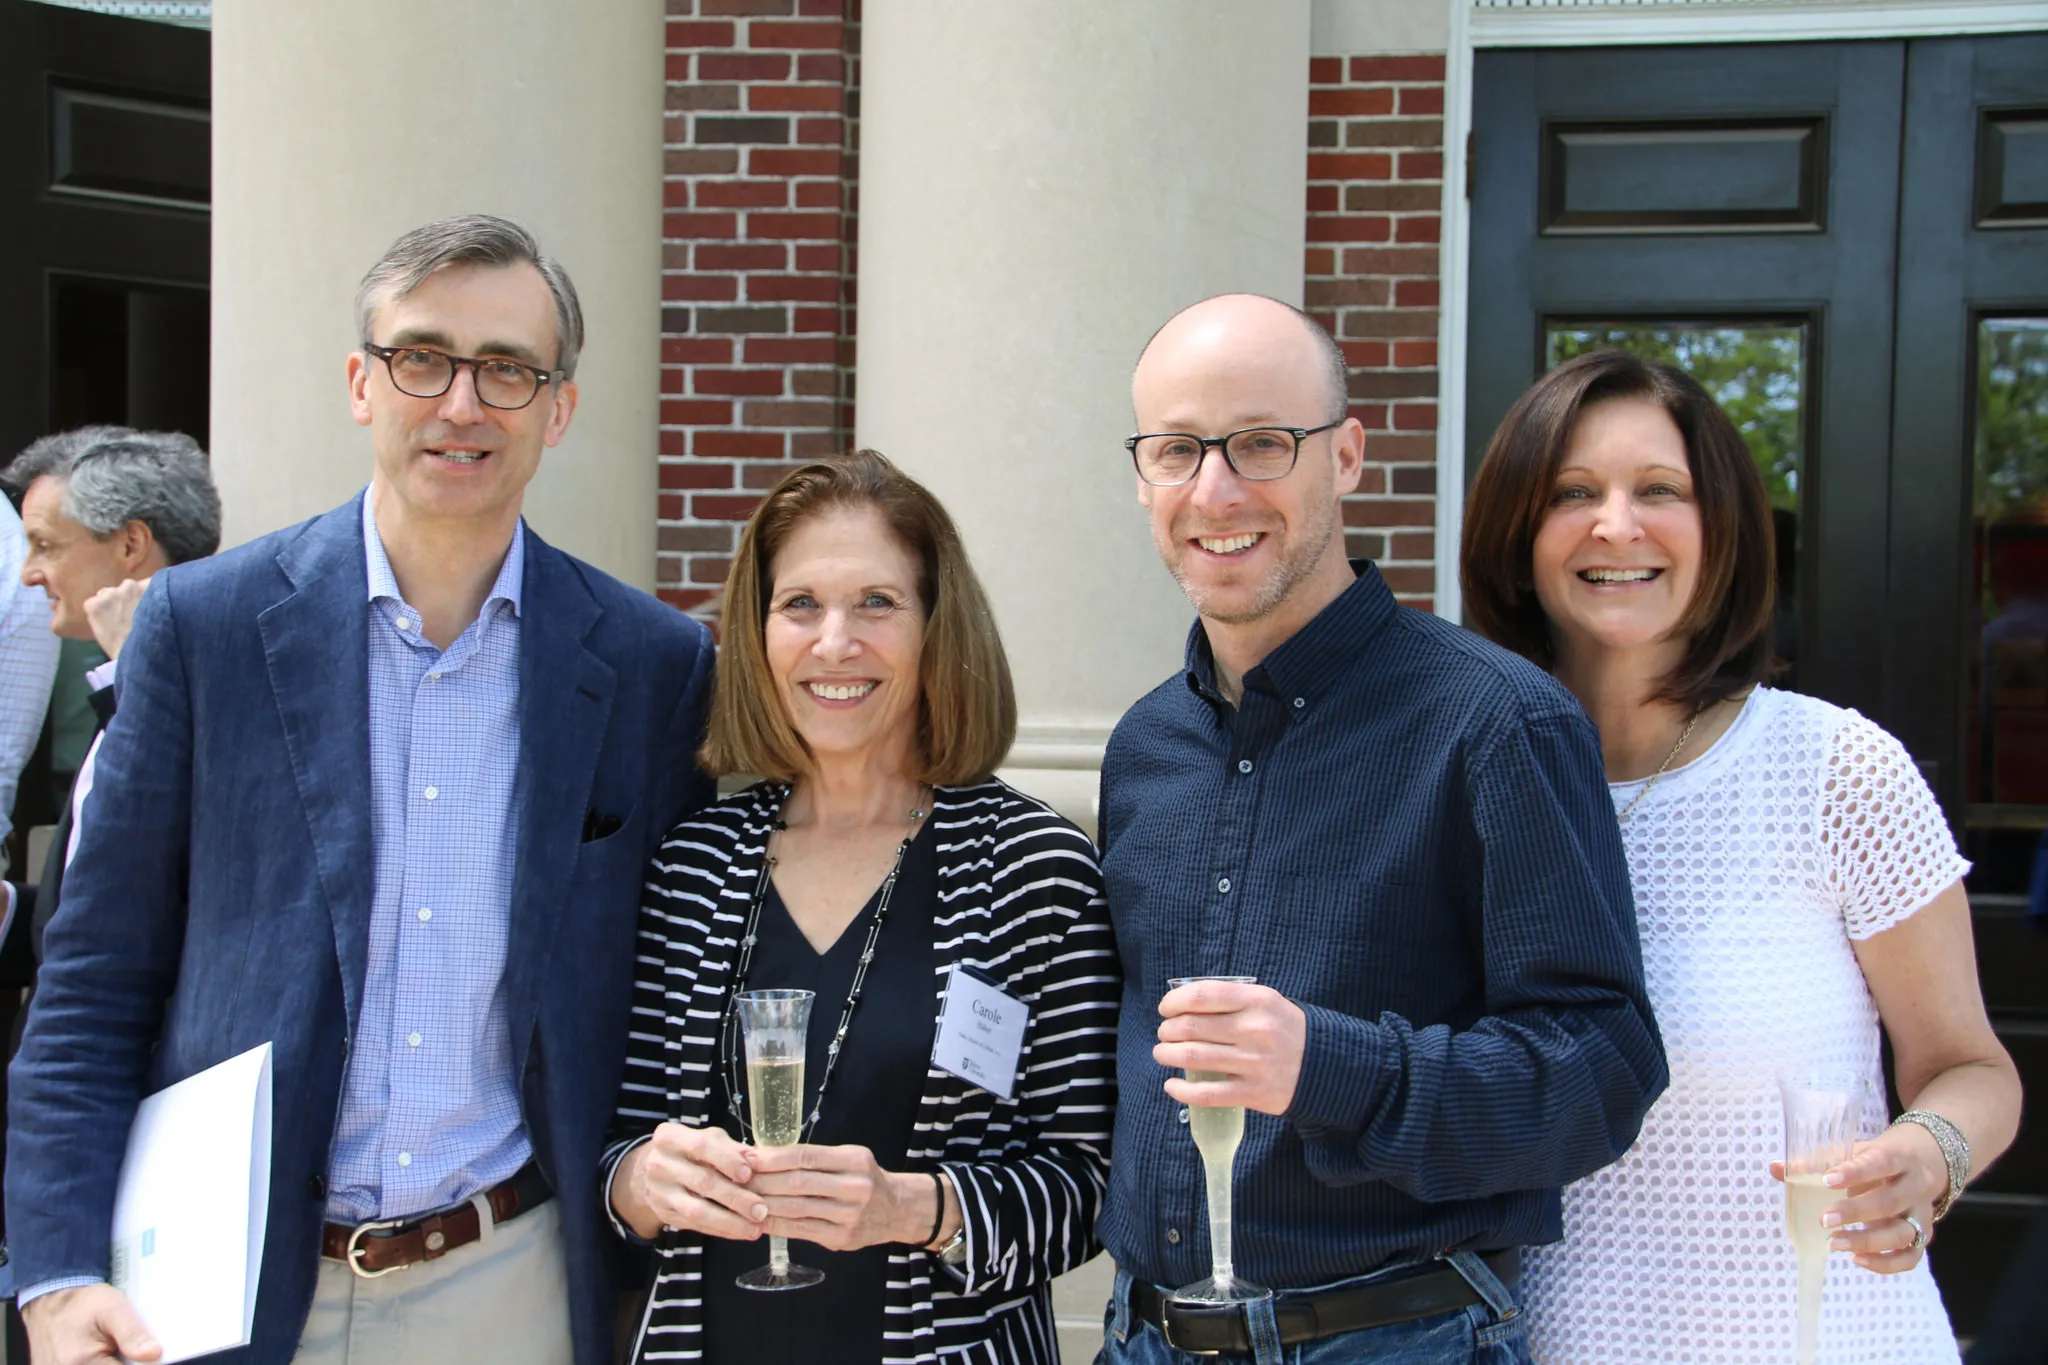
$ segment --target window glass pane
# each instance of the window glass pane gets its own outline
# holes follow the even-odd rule
[[[1808,392],[1806,378],[1807,324],[1781,321],[1554,320],[1546,326],[1545,368],[1594,350],[1612,348],[1672,365],[1690,375],[1724,408],[1748,444],[1772,503],[1776,542],[1778,602],[1775,649],[1787,668],[1774,685],[1796,688],[1799,647],[1798,575],[1801,505],[1806,450]]]
[[[1969,791],[1972,855],[1980,860],[1972,889],[2020,892],[2048,819],[2048,318],[1985,319],[1978,324],[1973,493],[1972,620],[1976,628],[1968,665]]]

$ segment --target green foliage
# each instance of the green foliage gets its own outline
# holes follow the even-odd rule
[[[1988,524],[2019,514],[2036,524],[2048,520],[2048,319],[1986,320],[1980,324],[1978,342],[1978,407],[1975,447],[1975,517]]]
[[[1804,326],[1793,324],[1708,325],[1704,324],[1591,322],[1555,325],[1549,330],[1546,363],[1548,367],[1597,349],[1615,348],[1675,366],[1699,382],[1727,413],[1748,444],[1774,507],[1797,514],[1805,443],[1803,401],[1805,394]]]

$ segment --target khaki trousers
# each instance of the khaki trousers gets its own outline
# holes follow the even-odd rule
[[[496,1365],[570,1365],[572,1353],[559,1197],[494,1227],[487,1207],[481,1208],[483,1233],[479,1240],[440,1258],[375,1278],[362,1278],[338,1261],[322,1257],[314,1302],[294,1360],[295,1365],[452,1365],[488,1361]]]

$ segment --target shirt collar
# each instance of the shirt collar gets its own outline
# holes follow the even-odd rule
[[[401,604],[404,600],[374,521],[370,497],[367,490],[361,500],[369,601],[385,600]],[[505,602],[515,616],[521,615],[525,524],[522,516],[518,522],[508,551],[484,604],[485,611],[495,602]]]
[[[1245,675],[1245,687],[1286,699],[1313,703],[1346,671],[1372,638],[1391,620],[1397,604],[1373,562],[1360,559],[1349,561],[1356,577],[1350,586],[1293,635],[1279,645]],[[1191,628],[1185,656],[1186,681],[1194,692],[1215,704],[1224,704],[1214,685],[1215,668],[1212,647],[1200,619]]]

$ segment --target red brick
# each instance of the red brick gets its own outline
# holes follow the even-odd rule
[[[803,118],[798,119],[796,127],[796,142],[805,145],[840,145],[844,140],[844,122],[839,116]]]
[[[815,213],[752,213],[747,216],[747,235],[751,238],[787,239],[792,238],[837,239],[842,225],[837,214]]]
[[[761,16],[780,16],[792,13],[794,0],[700,0],[700,12],[709,15]]]
[[[1344,522],[1347,527],[1420,527],[1435,525],[1435,508],[1433,500],[1414,500],[1379,498],[1346,500],[1343,506]],[[705,498],[700,494],[692,502],[703,502]]]
[[[784,454],[785,437],[780,433],[732,431],[700,431],[692,434],[690,444],[693,455],[700,458],[723,460],[748,459],[780,459]]]
[[[1389,538],[1387,557],[1396,560],[1427,560],[1435,558],[1435,532],[1410,532],[1398,532]],[[1397,478],[1401,471],[1396,471]]]
[[[1388,424],[1388,406],[1384,404],[1367,404],[1351,403],[1348,408],[1348,415],[1357,420],[1370,432],[1387,429]]]
[[[1436,308],[1440,300],[1440,287],[1437,279],[1424,280],[1403,280],[1395,282],[1393,300],[1396,307],[1419,307]]]
[[[836,303],[840,295],[841,283],[838,277],[829,275],[777,276],[750,276],[746,283],[746,297],[751,302],[793,302]]]
[[[785,388],[785,376],[780,370],[738,370],[698,369],[693,376],[692,390],[701,395],[765,396],[781,397]]]
[[[1336,269],[1336,253],[1334,249],[1321,247],[1310,247],[1304,253],[1304,274],[1309,277],[1334,275]]]
[[[692,556],[688,564],[688,580],[693,583],[709,585],[723,585],[731,564],[730,558],[706,556]]]
[[[836,335],[841,333],[843,324],[846,331],[851,332],[854,326],[852,318],[842,319],[841,309],[828,307],[797,307],[792,309],[791,331],[798,333],[828,333]]]
[[[683,432],[676,430],[663,430],[658,433],[658,451],[661,456],[681,456],[686,452],[687,438]],[[672,516],[679,517],[683,515],[678,504]],[[672,513],[662,509],[660,515],[665,518],[670,517]],[[664,509],[669,506],[664,498],[659,505]]]
[[[1424,495],[1433,496],[1436,492],[1436,469],[1432,466],[1409,466],[1404,465],[1390,469],[1390,483],[1393,492],[1398,495]],[[1421,555],[1404,557],[1430,557],[1427,552]]]
[[[1433,403],[1397,403],[1392,406],[1392,426],[1394,430],[1408,432],[1435,431],[1437,422],[1437,406]]]
[[[741,87],[733,84],[670,84],[665,91],[664,106],[669,113],[707,111],[738,111],[741,101]],[[689,136],[685,126],[674,130],[677,141],[687,141]]]
[[[685,149],[671,148],[665,152],[664,164],[666,173],[673,176],[704,175],[730,175],[737,172],[739,165],[739,152],[735,149]],[[688,136],[680,132],[677,137],[682,138]]]
[[[830,425],[835,415],[833,404],[815,401],[782,401],[778,402],[750,402],[743,405],[743,421],[750,426],[783,427],[818,427]]]
[[[840,87],[823,85],[766,86],[754,85],[747,89],[747,106],[750,110],[823,112],[837,114],[843,109],[844,92]]]
[[[827,180],[799,181],[795,187],[794,206],[800,208],[822,208],[837,209],[841,206],[842,188],[839,182]]]
[[[663,187],[663,208],[690,208],[690,183],[682,181],[667,181]]]
[[[672,20],[667,23],[666,42],[669,49],[727,48],[733,45],[736,27],[730,22],[683,22]],[[680,54],[670,51],[671,72],[674,62]],[[671,80],[684,78],[671,74]]]
[[[658,493],[657,500],[658,520],[671,522],[681,520],[685,515],[683,497],[677,493]],[[666,448],[667,443],[672,438],[680,443],[684,433],[676,432],[662,432],[664,448],[662,452],[665,456],[670,453]]]
[[[658,466],[658,487],[672,491],[710,489],[715,490],[729,490],[734,487],[733,466],[717,462],[683,463],[664,461]]]
[[[730,425],[733,420],[733,406],[730,402],[668,400],[660,403],[660,421],[662,425],[675,426],[698,425]]]
[[[699,181],[696,186],[696,206],[702,208],[779,208],[787,206],[789,190],[786,180],[719,181]]]
[[[1440,240],[1440,222],[1436,215],[1419,215],[1397,219],[1395,225],[1395,241],[1402,243],[1436,242]]]
[[[839,151],[807,148],[752,148],[748,154],[747,165],[749,173],[758,176],[785,176],[838,177],[842,172],[842,157]]]
[[[728,81],[751,82],[785,81],[789,78],[791,62],[788,55],[778,53],[737,52],[733,53],[705,53],[698,57],[697,78],[703,81]]]
[[[1309,80],[1312,85],[1330,85],[1342,83],[1343,78],[1343,59],[1339,57],[1312,57],[1310,61],[1310,73]]]
[[[1314,181],[1345,180],[1383,180],[1392,177],[1394,164],[1393,157],[1385,153],[1315,153],[1308,156],[1307,179]]]
[[[1438,362],[1437,342],[1433,340],[1394,341],[1391,346],[1391,364],[1397,368],[1434,368]]]
[[[665,59],[665,79],[670,82],[687,81],[690,77],[690,56],[686,53],[669,52]]]
[[[1355,310],[1345,315],[1343,336],[1350,337],[1417,339],[1435,338],[1438,330],[1438,317],[1436,311],[1418,309],[1408,310],[1389,309],[1385,310]]]
[[[686,391],[688,370],[671,366],[660,369],[659,392],[664,395],[680,395]]]
[[[1307,213],[1333,213],[1338,211],[1340,207],[1339,187],[1332,184],[1311,184],[1307,187],[1306,202]]]
[[[858,0],[798,0],[798,13],[803,16],[844,18],[856,24],[860,21]]]
[[[1394,112],[1395,98],[1393,90],[1382,88],[1363,89],[1313,90],[1309,92],[1309,113],[1311,117],[1383,116]]]
[[[662,339],[661,352],[662,363],[670,365],[687,364],[729,364],[733,356],[731,339],[723,337],[689,337],[667,336]]]
[[[840,50],[844,39],[843,25],[838,22],[800,22],[756,22],[749,25],[748,42],[752,48],[828,50]]]
[[[669,302],[733,302],[737,296],[738,282],[736,277],[728,275],[709,275],[684,274],[664,276],[662,282],[662,299]]]
[[[747,464],[741,468],[741,487],[751,490],[765,490],[771,488],[790,472],[794,466],[790,463],[771,463],[767,464]],[[831,446],[818,454],[839,454],[845,449],[834,436]],[[817,458],[814,454],[803,458]]]
[[[723,496],[699,494],[690,498],[691,514],[694,518],[706,520],[743,521],[750,516],[760,500],[759,496]]]
[[[842,55],[835,53],[809,53],[798,56],[797,79],[804,81],[818,81],[843,82],[845,78],[845,61]]]
[[[788,374],[791,394],[801,397],[837,397],[840,377],[837,371],[828,369],[791,370]]]
[[[838,343],[836,338],[802,337],[756,337],[748,337],[743,348],[745,361],[751,364],[798,365],[832,365],[838,362]]]
[[[1399,157],[1398,178],[1405,181],[1430,180],[1441,180],[1443,176],[1443,158],[1440,152],[1417,152],[1402,152]]]
[[[1366,457],[1372,460],[1410,463],[1433,462],[1436,457],[1436,438],[1434,434],[1406,434],[1380,433],[1372,436],[1368,442]]]
[[[1388,363],[1389,343],[1378,341],[1347,341],[1340,344],[1348,366],[1354,369],[1383,367]]]
[[[1316,215],[1307,221],[1307,240],[1314,242],[1367,242],[1388,240],[1391,233],[1391,220],[1383,216]]]
[[[1391,282],[1380,278],[1341,277],[1337,278],[1321,278],[1305,282],[1304,292],[1305,306],[1311,310],[1357,307],[1384,308],[1390,303]]]
[[[737,214],[686,213],[672,212],[664,215],[663,228],[664,236],[672,238],[713,239],[731,239],[737,237],[739,221]]]
[[[1441,82],[1445,79],[1445,63],[1443,55],[1415,55],[1392,57],[1352,57],[1350,64],[1350,79],[1354,82]]]
[[[746,243],[742,244],[704,243],[694,247],[693,263],[699,270],[779,270],[785,266],[788,258],[788,247],[778,244]]]
[[[825,458],[842,452],[849,448],[848,442],[840,433],[853,431],[852,409],[849,405],[842,414],[839,430],[793,433],[791,439],[791,456],[798,459],[812,459]]]
[[[1397,594],[1417,594],[1430,592],[1436,583],[1434,566],[1399,565],[1380,565],[1380,573],[1390,589]]]
[[[1417,87],[1404,87],[1399,92],[1398,112],[1402,115],[1441,115],[1444,111],[1444,89],[1438,85]]]
[[[715,591],[705,590],[688,590],[664,586],[658,589],[657,595],[661,601],[679,610],[688,612],[717,598],[719,594]]]
[[[1342,273],[1402,276],[1436,276],[1441,260],[1437,252],[1421,248],[1367,248],[1344,250],[1342,257]]]

